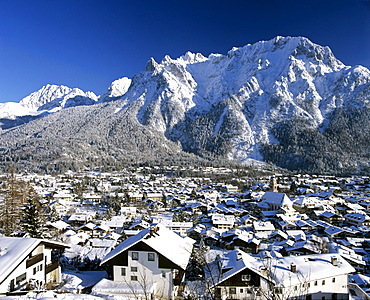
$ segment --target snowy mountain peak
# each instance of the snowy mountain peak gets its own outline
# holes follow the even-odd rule
[[[16,103],[10,102],[0,104],[0,118],[14,120],[18,117],[27,116],[36,116],[46,112],[51,113],[64,108],[82,105],[89,105],[97,103],[98,97],[92,91],[84,92],[78,88],[72,88],[62,85],[57,85],[47,84],[38,90],[23,98],[20,102]]]
[[[48,103],[54,102],[54,107],[61,106],[59,107],[64,107],[67,101],[72,98],[79,96],[85,97],[95,102],[99,99],[93,92],[84,92],[78,88],[70,88],[66,86],[62,85],[55,85],[47,84],[37,91],[33,92],[28,96],[22,99],[19,103],[23,106],[29,109],[34,111],[39,110]]]
[[[153,56],[147,63],[145,69],[145,71],[155,71],[158,66],[158,63],[154,60]]]
[[[96,126],[91,125],[92,136],[101,142],[106,139],[106,144],[118,142],[114,156],[126,147],[124,141],[129,141],[128,150],[133,145],[156,152],[155,146],[141,147],[150,135],[167,147],[174,141],[176,147],[201,156],[210,154],[245,162],[250,159],[270,161],[280,166],[304,169],[308,163],[314,166],[311,170],[330,168],[339,168],[350,163],[343,151],[358,153],[357,149],[363,149],[364,157],[368,160],[368,152],[370,125],[370,104],[369,100],[370,82],[370,71],[363,67],[350,67],[337,60],[329,48],[315,44],[305,37],[277,37],[270,40],[233,48],[225,54],[213,53],[206,57],[199,53],[186,52],[183,56],[173,59],[167,55],[159,63],[152,58],[147,63],[144,71],[133,76],[131,80],[125,77],[115,80],[101,98],[101,102],[111,101],[104,106],[105,116],[101,112],[103,106],[83,107],[70,110],[80,117],[87,111],[95,111],[91,115],[92,124],[103,124],[111,120],[100,133],[113,132],[107,136],[98,136]],[[42,111],[51,112],[67,107],[97,103],[97,96],[63,86],[48,85],[24,99],[18,105],[38,113]],[[9,117],[16,105],[4,105],[1,110]],[[350,141],[343,147],[342,140]],[[336,161],[330,161],[331,157],[336,157]],[[95,145],[89,142],[85,145]]]
[[[104,102],[116,99],[123,96],[126,93],[130,86],[132,80],[126,77],[122,77],[112,82],[111,84],[105,92],[101,97],[100,99],[103,103]]]

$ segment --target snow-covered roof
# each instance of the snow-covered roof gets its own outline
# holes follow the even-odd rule
[[[9,237],[5,237],[1,236],[0,239],[0,284],[5,280],[8,275],[24,260],[25,260],[30,253],[32,251],[41,243],[45,243],[59,247],[68,247],[67,245],[57,242],[33,238],[25,238]]]
[[[192,247],[195,241],[187,237],[183,238],[161,224],[158,224],[140,231],[137,235],[130,237],[121,243],[102,260],[102,265],[141,241],[183,269],[185,269],[188,263],[192,251]]]
[[[289,199],[285,193],[267,192],[265,192],[261,199],[265,200],[268,204],[269,203],[281,206],[288,205],[292,205],[292,201]]]
[[[206,274],[215,278],[220,278],[216,284],[218,285],[247,268],[263,277],[267,277],[262,270],[268,265],[269,267],[268,272],[270,272],[269,278],[278,286],[296,285],[301,283],[302,278],[310,278],[310,280],[318,280],[340,275],[353,273],[355,270],[341,255],[332,253],[326,254],[304,255],[298,256],[280,257],[270,258],[268,263],[263,259],[258,259],[240,250],[234,250],[229,252],[223,257],[220,260],[222,268],[225,272],[219,277],[214,273],[220,268],[208,269],[213,270],[213,274]],[[291,265],[296,265],[296,271],[292,273]],[[211,264],[219,265],[219,263],[212,262]]]

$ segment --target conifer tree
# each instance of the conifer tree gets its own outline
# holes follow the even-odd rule
[[[27,233],[30,237],[37,238],[43,238],[43,233],[44,225],[45,221],[41,205],[37,196],[34,192],[32,188],[30,188],[25,204],[23,205],[22,216],[20,220],[20,225],[23,231]]]

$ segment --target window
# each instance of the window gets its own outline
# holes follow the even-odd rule
[[[314,284],[316,287],[318,283],[317,282],[316,280],[314,283]]]
[[[18,284],[23,281],[26,280],[26,273],[23,273],[23,274],[17,277],[16,278],[16,284]]]
[[[121,276],[126,276],[126,268],[121,268]]]
[[[34,267],[33,270],[33,275],[35,275],[37,271],[36,267]]]
[[[137,276],[133,276],[135,275],[131,276],[131,281],[137,281],[138,280]]]
[[[332,282],[335,283],[336,279],[334,278],[336,277],[332,278]]]
[[[240,291],[241,295],[243,293],[243,289],[241,287]]]
[[[236,294],[236,288],[229,288],[229,294]]]
[[[139,258],[139,253],[137,252],[132,252],[132,260],[138,260]]]
[[[40,271],[44,270],[43,269],[43,265],[41,263],[40,267]]]
[[[161,274],[162,278],[166,278],[166,274],[165,271],[162,271]]]
[[[325,285],[325,280],[322,280],[322,285]]]
[[[243,275],[241,275],[241,280],[244,281],[250,281],[251,279],[251,275],[247,274],[248,275],[245,274]]]
[[[155,259],[155,253],[148,253],[148,261],[154,261]]]
[[[137,267],[131,267],[131,272],[137,272]]]
[[[275,287],[275,289],[274,289],[276,294],[282,294],[282,288],[280,287]]]

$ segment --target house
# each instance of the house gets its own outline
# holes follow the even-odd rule
[[[61,282],[61,271],[59,263],[59,256],[54,255],[54,250],[59,251],[69,247],[64,244],[56,242],[33,238],[27,238],[5,237],[1,236],[0,241],[0,295],[5,295],[18,290],[28,289],[34,287],[46,287],[52,284],[56,284]]]
[[[370,217],[364,213],[356,212],[352,212],[344,215],[345,223],[346,223],[350,226],[358,226],[356,227],[365,226],[370,226]]]
[[[275,228],[273,224],[269,221],[257,221],[253,222],[253,227],[254,231],[258,237],[263,238],[267,238],[271,233],[275,231]]]
[[[308,255],[285,257],[274,257],[267,259],[259,259],[241,251],[235,250],[227,253],[222,257],[219,256],[207,266],[205,284],[209,283],[213,294],[212,296],[217,299],[258,299],[262,300],[269,299],[297,299],[303,296],[308,300],[317,299],[349,299],[348,280],[348,275],[356,270],[343,258],[337,254],[328,254]],[[193,288],[192,293],[198,293]]]
[[[213,214],[212,217],[212,223],[215,228],[220,229],[230,229],[234,227],[235,221],[235,216],[233,215],[214,214]]]
[[[191,254],[194,241],[188,237],[184,238],[181,237],[161,224],[157,224],[143,230],[136,235],[127,239],[120,244],[105,257],[102,261],[102,265],[107,266],[109,275],[112,280],[103,279],[92,289],[96,293],[123,294],[127,297],[138,297],[138,295],[146,295],[150,294],[153,298],[164,299],[171,299],[178,294],[178,289],[183,280],[186,268]]]
[[[293,202],[289,199],[285,193],[267,192],[266,191],[262,197],[261,196],[261,200],[258,204],[259,207],[264,211],[280,211],[285,213],[286,212],[295,212],[294,208],[293,207]]]

